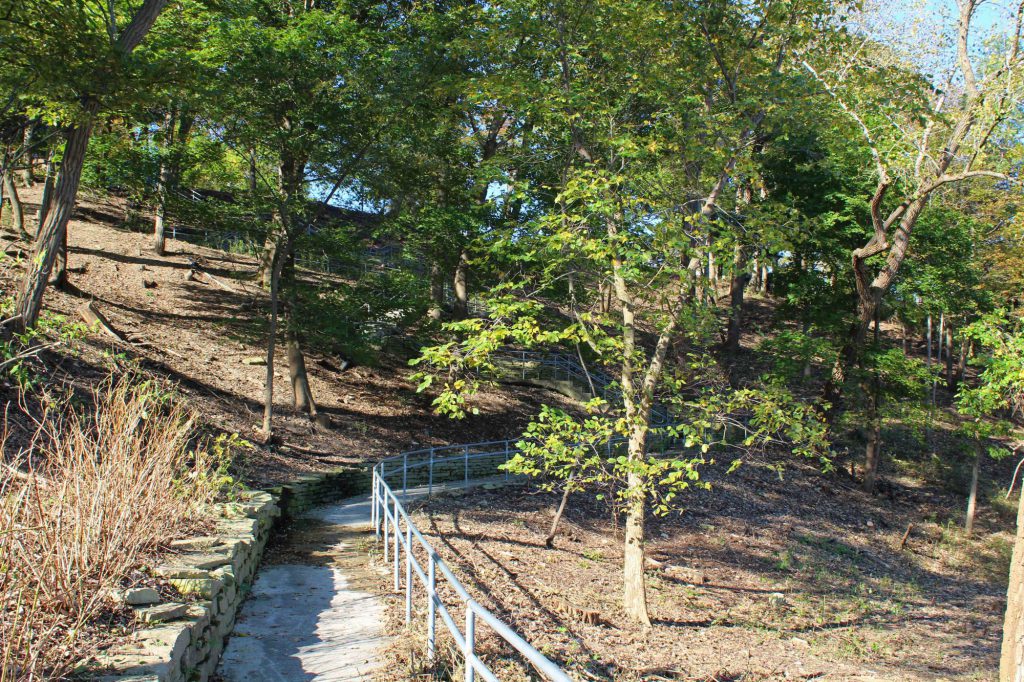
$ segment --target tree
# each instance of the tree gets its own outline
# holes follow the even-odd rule
[[[107,28],[109,32],[101,54],[105,61],[92,64],[95,72],[86,89],[81,90],[75,106],[74,122],[67,134],[60,174],[54,190],[53,203],[37,236],[33,257],[23,278],[16,304],[16,319],[13,323],[16,330],[23,331],[34,326],[38,318],[44,293],[74,207],[87,147],[95,117],[101,108],[103,96],[118,85],[117,77],[136,48],[142,41],[166,4],[166,0],[144,0],[124,27],[119,30],[115,14]],[[59,28],[68,28],[53,19],[50,6],[21,10],[29,14],[23,19],[39,21],[44,33],[57,23]],[[83,16],[81,25],[88,25]],[[111,14],[105,11],[100,14],[106,16]]]
[[[1000,167],[999,148],[1004,128],[1013,121],[1019,96],[1020,48],[1024,3],[1017,4],[1013,27],[1008,32],[998,53],[984,53],[980,78],[972,38],[972,23],[980,3],[976,0],[957,0],[955,57],[943,73],[932,80],[863,34],[841,41],[839,45],[850,58],[836,60],[835,45],[822,51],[818,68],[806,60],[802,64],[850,120],[870,154],[877,184],[869,199],[871,235],[867,243],[850,253],[858,298],[856,319],[826,387],[825,398],[835,406],[839,402],[847,369],[859,362],[871,323],[911,249],[911,238],[916,224],[935,194],[946,187],[981,177],[1006,182],[1010,176]]]
[[[767,113],[764,94],[780,75],[782,63],[826,5],[810,2],[781,13],[771,2],[752,7],[717,1],[706,8],[657,6],[641,2],[597,2],[583,9],[563,3],[508,2],[500,7],[501,16],[516,17],[518,11],[530,16],[534,44],[545,48],[546,64],[534,66],[536,94],[523,115],[537,131],[530,144],[562,163],[551,189],[550,207],[494,245],[493,250],[519,260],[518,275],[493,290],[491,322],[470,321],[448,329],[470,335],[459,345],[447,344],[425,351],[422,361],[440,374],[443,368],[476,369],[486,364],[486,353],[503,344],[571,343],[589,346],[600,366],[613,370],[621,390],[621,405],[612,406],[614,416],[595,421],[624,440],[613,466],[625,515],[623,605],[632,619],[649,625],[644,572],[645,519],[659,481],[688,482],[701,457],[658,458],[648,454],[655,404],[672,402],[684,386],[703,382],[687,370],[695,358],[703,358],[715,319],[705,266],[714,235],[729,228],[714,219],[726,187],[746,161]],[[465,412],[465,393],[475,385],[472,380],[451,378],[437,400],[438,409],[457,415]],[[568,310],[568,320],[539,323],[544,299],[554,297]],[[616,305],[593,309],[593,293],[609,287]],[[701,120],[707,123],[698,136],[691,134]],[[674,433],[685,436],[687,427],[675,427]]]
[[[274,215],[265,235],[262,275],[270,291],[270,303],[263,429],[269,436],[272,427],[274,362],[281,300],[287,301],[286,333],[292,372],[293,404],[315,414],[315,403],[308,388],[297,325],[299,299],[280,289],[293,281],[293,249],[303,235],[321,227],[329,203],[342,192],[357,192],[360,185],[359,171],[372,169],[389,142],[405,132],[399,121],[410,112],[402,106],[415,100],[413,88],[401,89],[406,73],[421,74],[410,62],[416,54],[403,39],[407,16],[398,4],[353,1],[333,3],[250,7],[218,26],[205,58],[217,74],[215,116],[221,123],[221,139],[238,153],[269,160],[270,174],[253,164],[259,199]]]

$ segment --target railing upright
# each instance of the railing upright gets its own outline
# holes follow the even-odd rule
[[[471,605],[467,602],[466,609],[466,621],[465,644],[464,654],[465,666],[465,678],[466,682],[474,682],[475,678],[475,669],[473,663],[475,656],[475,613]]]
[[[433,553],[430,552],[428,570],[428,582],[427,591],[428,603],[427,626],[427,655],[428,661],[433,662],[436,655],[436,646],[435,642],[436,632],[436,565]]]
[[[394,504],[393,510],[394,534],[394,553],[393,560],[394,582],[394,591],[399,593],[400,587],[399,562],[399,539],[400,533],[398,513],[398,500],[396,496],[392,496]]]
[[[383,499],[381,501],[381,512],[383,515],[383,560],[386,564],[389,559],[389,537],[388,514],[386,492],[386,488],[382,488]]]
[[[406,558],[406,572],[405,576],[406,584],[406,602],[405,606],[406,614],[406,624],[410,624],[412,619],[412,566],[413,562],[412,545],[412,526],[411,522],[407,517],[406,522],[406,538],[405,542]]]
[[[428,497],[432,495],[434,467],[434,462],[435,452],[433,447],[431,445],[429,452],[430,460],[429,464],[428,483]]]
[[[504,453],[505,457],[504,480],[507,482],[509,479],[509,472],[507,466],[510,460],[510,442],[507,440],[505,440],[504,445],[505,451]]]
[[[408,463],[408,453],[403,453],[403,478],[402,487],[403,497],[407,492],[407,485]]]

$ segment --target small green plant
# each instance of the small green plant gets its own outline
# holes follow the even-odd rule
[[[236,499],[244,487],[240,480],[233,474],[240,451],[252,449],[254,445],[241,437],[237,432],[219,434],[192,453],[196,466],[188,471],[186,478],[179,481],[179,485],[187,486],[194,491],[201,490],[205,499]]]

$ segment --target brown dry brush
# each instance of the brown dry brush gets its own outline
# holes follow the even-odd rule
[[[165,386],[130,375],[107,381],[97,392],[91,405],[83,410],[67,397],[51,402],[28,448],[16,453],[7,452],[5,437],[0,473],[0,681],[57,679],[68,674],[89,652],[96,638],[89,636],[91,624],[109,604],[108,596],[133,571],[151,559],[160,545],[198,523],[203,507],[215,492],[200,482],[209,479],[195,468],[209,466],[208,460],[189,451],[195,415],[182,402],[173,399]]]

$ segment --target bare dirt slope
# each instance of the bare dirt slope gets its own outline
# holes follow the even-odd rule
[[[69,228],[69,268],[73,294],[49,289],[44,304],[49,311],[75,320],[82,305],[90,300],[133,344],[123,344],[101,333],[91,333],[80,357],[54,356],[47,361],[55,379],[78,383],[96,382],[114,366],[123,367],[136,360],[145,371],[175,381],[211,429],[235,432],[253,440],[261,421],[265,367],[245,364],[244,359],[263,356],[268,305],[266,293],[252,282],[256,267],[254,259],[169,239],[167,257],[158,257],[151,249],[149,235],[124,229],[125,201],[108,197],[83,197]],[[431,415],[430,397],[417,393],[408,378],[412,371],[400,361],[382,356],[374,366],[357,366],[338,372],[339,358],[325,358],[314,351],[306,359],[313,391],[322,412],[329,416],[333,426],[321,429],[290,408],[291,393],[284,350],[279,343],[275,376],[276,442],[249,452],[240,466],[245,477],[254,484],[288,480],[298,474],[376,458],[423,446],[517,437],[541,402],[564,402],[562,396],[539,389],[490,390],[482,399],[480,414],[458,422]],[[32,217],[39,188],[22,189]],[[12,294],[18,269],[9,270],[2,289]],[[7,230],[2,237],[7,245],[12,236]],[[19,245],[9,245],[7,251],[16,252]],[[324,358],[334,370],[317,362]]]
[[[606,507],[579,495],[571,500],[555,549],[545,549],[543,540],[558,497],[519,487],[474,492],[416,503],[416,522],[478,600],[582,680],[856,680],[860,681],[993,680],[996,676],[1011,534],[994,523],[975,539],[967,539],[942,519],[960,505],[953,496],[910,487],[911,481],[895,481],[903,490],[896,500],[867,496],[802,464],[787,463],[784,481],[768,465],[776,461],[750,462],[728,476],[720,466],[705,471],[714,490],[694,493],[684,513],[650,521],[648,596],[654,627],[648,631],[631,624],[621,608],[622,527],[613,523]],[[530,673],[510,660],[508,650],[483,627],[486,657],[511,680]],[[404,605],[399,596],[391,605],[395,628],[400,626]],[[394,647],[395,668],[407,668],[406,648]],[[901,544],[908,523],[915,524],[903,548]]]

